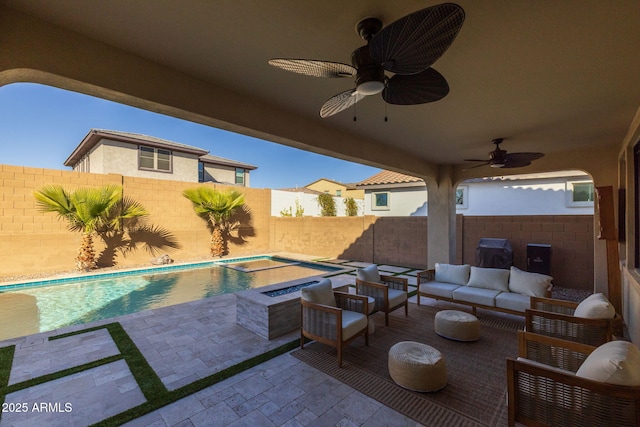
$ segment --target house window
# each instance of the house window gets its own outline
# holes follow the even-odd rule
[[[566,185],[567,199],[567,207],[585,207],[594,206],[595,195],[593,182],[589,181],[568,181]]]
[[[245,170],[241,168],[236,168],[235,173],[235,184],[238,185],[245,185]]]
[[[172,158],[171,151],[158,148],[139,146],[139,168],[142,169],[154,170],[166,172],[171,172],[172,168]]]
[[[203,162],[199,162],[198,165],[198,182],[204,182],[204,164]]]
[[[340,190],[336,190],[336,195],[337,197],[341,197],[342,195],[342,191]]]
[[[468,186],[458,186],[456,190],[455,197],[456,208],[459,209],[466,209],[468,206],[468,195],[467,197],[468,190]]]
[[[390,210],[390,196],[389,192],[376,192],[372,194],[372,210]]]

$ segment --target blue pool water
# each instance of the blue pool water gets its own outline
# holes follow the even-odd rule
[[[34,283],[0,292],[0,340],[123,315],[196,300],[306,277],[325,274],[340,269],[311,263],[299,263],[284,259],[267,257],[255,257],[236,260],[242,269],[249,271],[254,262],[257,267],[251,273],[224,266],[234,267],[234,260],[226,260],[222,263],[209,263],[186,266],[163,267],[159,273],[157,269],[145,269],[142,273],[123,272],[101,275],[90,280],[80,278]]]

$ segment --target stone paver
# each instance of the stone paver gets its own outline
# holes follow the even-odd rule
[[[98,322],[0,342],[0,346],[17,345],[11,379],[14,383],[119,354],[106,328],[48,342],[47,337],[117,321],[121,324],[168,390],[173,390],[298,338],[297,331],[269,341],[237,325],[235,321],[235,295],[223,295],[214,298],[147,311]],[[415,426],[415,422],[300,361],[289,354],[284,354],[127,423],[126,426],[322,426],[335,425],[339,426],[382,425]],[[144,396],[124,360],[114,362],[8,394],[5,403],[26,403],[30,411],[3,413],[0,426],[85,426],[144,403]],[[353,283],[353,276],[344,275],[331,279],[341,283]],[[33,404],[48,404],[48,412],[33,411]],[[65,403],[70,403],[72,410],[65,413]]]

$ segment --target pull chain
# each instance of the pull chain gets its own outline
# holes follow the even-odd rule
[[[354,112],[353,121],[355,122],[357,121],[356,112],[356,105],[355,103],[353,108]]]
[[[387,122],[388,122],[387,111],[387,105],[389,105],[385,102],[384,101],[385,110],[385,114],[384,121]]]

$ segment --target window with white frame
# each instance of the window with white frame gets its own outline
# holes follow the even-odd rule
[[[594,206],[595,195],[594,190],[594,185],[592,181],[567,181],[566,185],[567,201],[567,207],[585,207]]]
[[[372,200],[372,210],[390,210],[390,192],[373,192],[371,196]]]
[[[458,186],[456,190],[455,199],[456,208],[459,209],[464,209],[468,208],[468,186],[464,185],[465,186]]]
[[[172,154],[170,150],[163,149],[145,146],[139,146],[139,169],[153,170],[165,172],[172,172]]]

